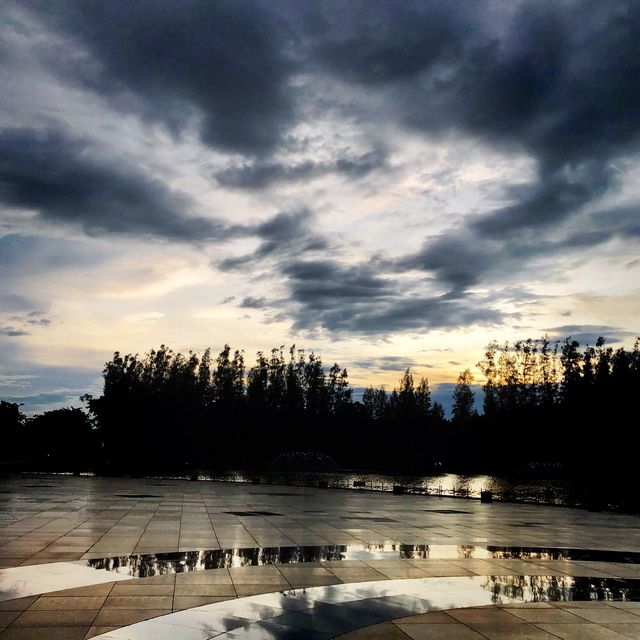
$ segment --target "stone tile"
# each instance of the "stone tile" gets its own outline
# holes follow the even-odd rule
[[[174,584],[176,578],[176,574],[163,574],[165,575],[160,575],[141,578],[127,582],[127,584],[145,584],[149,585],[168,584]]]
[[[629,638],[633,638],[634,640],[638,640],[640,637],[640,623],[605,623],[600,625],[623,636]]]
[[[557,637],[563,640],[626,640],[626,636],[615,631],[593,623],[575,624],[566,624],[538,623],[537,626]]]
[[[400,624],[456,624],[459,622],[447,614],[449,613],[442,611],[436,611],[432,612],[419,614],[396,619],[393,623]]]
[[[259,585],[271,585],[275,591],[289,586],[289,582],[281,575],[277,576],[269,575],[251,574],[253,575],[233,576],[232,582],[235,586],[248,584]],[[304,578],[299,582],[312,583],[314,579],[321,580],[329,578],[333,578],[333,576],[309,576],[309,578]]]
[[[107,633],[114,630],[118,628],[113,626],[94,626],[90,628],[85,636],[85,640],[89,640],[89,639],[99,635]]]
[[[340,579],[332,575],[330,576],[311,576],[299,581],[293,579],[289,581],[292,588],[300,588],[316,586],[328,586],[342,583]]]
[[[342,580],[344,582],[354,582],[371,580],[388,579],[382,573],[373,569],[355,569],[347,568],[343,569],[339,568],[332,568],[331,573]],[[284,575],[288,577],[287,573],[283,571]]]
[[[25,611],[13,622],[12,627],[63,627],[90,626],[93,622],[99,610],[66,610],[62,611],[56,610],[52,611],[30,610]]]
[[[473,629],[489,640],[558,640],[555,636],[532,624],[526,623],[506,624],[474,623],[469,626]]]
[[[23,627],[12,627],[5,630],[0,636],[4,640],[83,640],[90,627],[87,627]]]
[[[371,626],[344,634],[336,637],[336,640],[407,640],[407,635],[391,622]]]
[[[173,603],[173,611],[176,611],[198,607],[208,604],[225,601],[235,598],[235,595],[233,596],[174,596]]]
[[[517,624],[525,622],[512,614],[511,610],[507,611],[494,607],[484,607],[482,608],[474,608],[458,609],[447,611],[448,615],[464,624],[471,625],[475,623],[506,624]]]
[[[261,594],[266,593],[270,593],[278,590],[267,584],[240,584],[236,586],[236,590],[238,597],[243,597]]]
[[[226,596],[235,597],[236,593],[236,590],[233,585],[223,584],[178,584],[175,588],[175,596]]]
[[[623,623],[640,624],[640,616],[624,610],[612,607],[604,606],[605,607],[566,609],[564,610],[590,622],[600,623]]]
[[[17,617],[21,615],[22,611],[0,611],[0,628],[8,627]]]
[[[569,612],[563,609],[555,608],[547,609],[533,608],[531,609],[521,608],[508,609],[511,614],[525,621],[535,623],[565,623],[569,624],[582,622],[584,618],[580,618]]]
[[[20,565],[25,560],[22,558],[0,558],[0,569],[5,568],[15,567]]]
[[[172,609],[172,596],[109,596],[104,605],[104,609],[149,609],[153,610],[162,609]]]
[[[110,592],[113,586],[117,584],[116,582],[107,582],[107,583],[69,589],[49,593],[48,596],[53,597],[82,596],[80,597],[89,596],[100,596],[102,595],[107,596]]]
[[[471,629],[461,624],[437,624],[397,624],[398,628],[413,640],[485,640],[482,635]]]
[[[559,603],[539,602],[515,602],[513,603],[504,603],[499,605],[500,608],[509,610],[515,608],[522,608],[531,609],[536,608],[551,609]]]
[[[173,582],[167,584],[160,584],[140,583],[134,584],[124,583],[116,584],[113,588],[110,593],[111,596],[127,596],[136,595],[140,596],[147,595],[173,595],[174,586]]]
[[[94,626],[115,626],[119,627],[128,625],[170,613],[172,609],[161,609],[157,610],[147,609],[107,609],[103,608],[99,612],[93,622]]]
[[[22,611],[27,609],[37,600],[38,596],[30,596],[26,597],[4,601],[0,601],[0,611]]]
[[[28,611],[41,610],[84,610],[89,609],[96,610],[100,609],[106,600],[106,596],[61,596],[57,597],[43,596],[37,599]]]
[[[176,574],[176,585],[189,584],[232,584],[232,580],[227,570],[212,570],[199,572],[196,571]]]

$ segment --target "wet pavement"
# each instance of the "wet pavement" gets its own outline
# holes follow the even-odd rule
[[[512,638],[640,638],[638,600],[640,517],[553,507],[492,503],[446,498],[242,484],[134,479],[114,479],[45,476],[0,479],[0,634],[0,638],[85,638],[107,633],[111,638],[161,638],[166,625],[174,638],[315,638]],[[254,597],[271,598],[267,616],[248,618],[234,614],[231,627],[208,621],[201,626],[173,624],[171,615],[185,611],[195,614],[185,620],[205,619],[197,607],[238,606],[252,608]],[[328,588],[351,593],[356,584],[360,601],[320,602],[313,596]],[[281,603],[312,601],[312,605],[294,615]],[[347,603],[360,613],[341,610]]]

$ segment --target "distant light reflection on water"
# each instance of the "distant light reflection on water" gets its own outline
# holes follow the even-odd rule
[[[460,497],[479,498],[482,491],[490,491],[496,500],[529,502],[562,505],[573,505],[572,488],[566,481],[550,479],[540,479],[518,482],[495,476],[483,475],[462,475],[449,473],[436,475],[408,476],[389,474],[364,473],[352,471],[334,472],[282,472],[250,473],[239,471],[231,471],[219,473],[201,473],[197,475],[198,480],[218,481],[272,484],[296,486],[317,486],[324,481],[328,488],[334,488],[391,492],[395,486],[402,486],[406,492],[411,493]],[[190,476],[173,476],[186,478]]]

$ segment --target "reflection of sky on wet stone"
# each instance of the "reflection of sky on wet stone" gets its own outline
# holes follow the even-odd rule
[[[544,571],[544,565],[535,565],[536,561],[560,560],[564,561],[636,564],[640,557],[637,552],[572,549],[568,548],[466,545],[385,543],[381,544],[359,544],[286,547],[264,547],[225,549],[204,549],[182,552],[163,552],[125,556],[110,556],[103,558],[93,558],[75,563],[94,569],[137,578],[142,578],[169,574],[221,569],[275,565],[301,565],[329,561],[339,568],[341,562],[356,561],[430,560],[436,563],[441,560],[498,560],[496,570],[504,572],[511,568],[508,564],[501,566],[499,560],[525,560],[534,562],[528,567]],[[599,565],[578,565],[579,574],[592,571]]]
[[[490,2],[455,7],[443,2],[288,6],[259,2],[228,5],[170,4],[166,12],[141,1],[127,7],[60,2],[27,5],[9,0],[1,10],[0,185],[0,397],[23,398],[27,411],[77,403],[79,394],[100,391],[100,370],[113,351],[143,352],[164,342],[177,350],[244,347],[249,364],[257,350],[294,342],[348,368],[352,385],[394,384],[408,365],[435,384],[451,384],[461,369],[475,367],[488,340],[570,334],[590,342],[600,334],[629,345],[638,329],[637,188],[638,95],[635,47],[640,10],[624,3],[528,1],[507,6]]]

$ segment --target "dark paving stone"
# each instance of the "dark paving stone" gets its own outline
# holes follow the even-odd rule
[[[429,513],[448,514],[470,514],[473,512],[468,511],[453,509],[426,509],[421,511]]]
[[[259,511],[224,511],[223,513],[231,515],[240,516],[244,517],[245,516],[283,516],[283,514],[273,512],[269,511]]]

